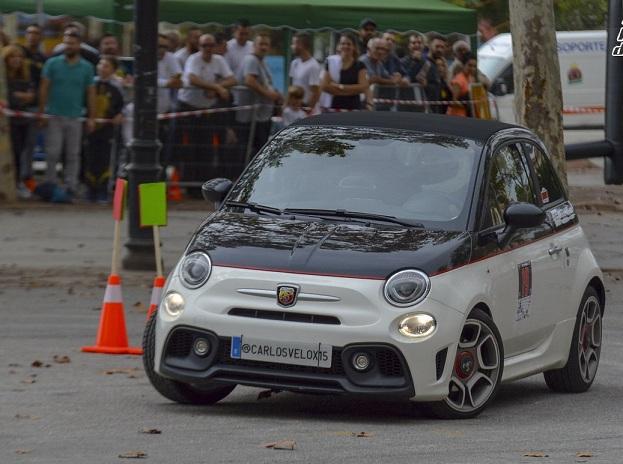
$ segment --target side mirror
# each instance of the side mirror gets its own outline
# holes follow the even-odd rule
[[[223,178],[216,178],[208,181],[203,184],[201,189],[203,198],[207,201],[218,203],[222,202],[223,200],[229,192],[233,184],[229,179]]]
[[[509,205],[505,210],[504,217],[506,224],[505,228],[498,236],[498,243],[501,248],[505,247],[508,243],[512,235],[517,229],[537,227],[545,221],[546,214],[539,207],[531,203],[520,202]]]
[[[497,96],[502,96],[508,94],[508,89],[506,84],[503,78],[497,78],[494,82],[491,88],[491,93],[492,93]]]

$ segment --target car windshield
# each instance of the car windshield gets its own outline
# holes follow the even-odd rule
[[[313,214],[313,210],[356,212],[388,216],[430,227],[452,230],[462,230],[466,226],[473,181],[477,163],[482,147],[472,140],[453,136],[384,129],[306,126],[287,129],[275,137],[250,164],[232,190],[229,200],[267,206],[284,210],[305,210],[303,214]]]

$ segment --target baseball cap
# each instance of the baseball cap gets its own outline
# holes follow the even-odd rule
[[[371,25],[375,27],[376,29],[377,25],[376,23],[372,18],[366,17],[368,18],[365,18],[360,22],[359,27],[362,28],[368,25]]]

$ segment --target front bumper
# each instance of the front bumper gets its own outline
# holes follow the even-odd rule
[[[186,310],[174,320],[163,311],[159,311],[156,327],[156,370],[160,375],[187,383],[218,382],[314,393],[350,393],[408,397],[420,401],[440,400],[447,395],[453,357],[465,315],[429,297],[423,302],[411,308],[396,308],[385,302],[382,293],[384,281],[292,274],[220,267],[214,267],[209,281],[200,289],[189,290],[182,286],[175,274],[170,278],[165,292],[173,290],[180,292],[186,300]],[[332,365],[330,369],[233,359],[229,355],[229,344],[232,336],[241,335],[284,342],[321,343],[333,345]],[[257,288],[272,289],[282,282],[295,283],[301,287],[301,292],[334,296],[340,299],[334,302],[300,301],[291,309],[279,308],[275,300],[241,293],[237,289]],[[403,336],[397,331],[397,322],[405,313],[423,312],[433,315],[437,321],[437,330],[426,338],[414,340]],[[211,354],[197,363],[190,348],[178,350],[171,356],[171,343],[180,331],[187,331],[187,341],[197,334],[209,336],[213,346]],[[375,356],[377,368],[362,378],[349,364],[354,349],[368,351]],[[279,320],[246,316],[241,309],[268,314],[280,312],[285,315]],[[314,323],[334,318],[338,323]],[[292,318],[292,311],[302,317]],[[395,368],[390,367],[381,369],[383,363]]]

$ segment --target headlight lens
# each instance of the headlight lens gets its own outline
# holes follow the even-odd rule
[[[436,323],[435,318],[427,314],[413,314],[405,317],[398,323],[398,329],[401,334],[410,337],[424,337],[429,335],[436,329]]]
[[[392,305],[401,307],[410,306],[420,302],[426,297],[430,289],[430,280],[426,274],[418,270],[404,270],[396,273],[389,278],[385,284],[384,291],[384,295],[387,301]]]
[[[210,275],[212,266],[210,258],[206,253],[200,252],[193,252],[185,257],[182,263],[180,272],[182,283],[188,288],[192,289],[197,288],[204,284],[208,279]]]
[[[166,312],[172,317],[178,317],[183,311],[185,306],[185,302],[183,296],[176,292],[169,292],[163,300],[163,307]]]

